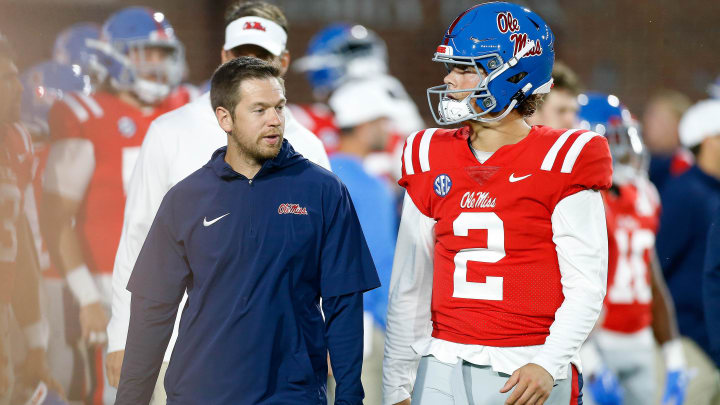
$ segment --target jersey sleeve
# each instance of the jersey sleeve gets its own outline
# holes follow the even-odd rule
[[[612,160],[606,138],[593,132],[588,131],[580,135],[572,144],[566,155],[561,168],[561,173],[569,174],[566,180],[564,189],[560,200],[568,196],[583,190],[606,190],[612,185]]]
[[[80,138],[84,137],[83,125],[90,117],[90,113],[72,93],[68,94],[59,101],[54,103],[49,113],[48,122],[51,140],[56,140],[72,138]]]
[[[418,210],[424,215],[431,218],[431,202],[433,186],[429,173],[429,149],[430,141],[435,131],[433,130],[424,130],[413,133],[406,139],[401,158],[402,164],[401,175],[398,184],[404,188]]]
[[[321,273],[321,296],[325,298],[366,291],[377,288],[381,285],[357,215],[348,191],[342,183],[339,188],[334,188],[334,198],[328,198],[330,206],[324,208],[323,241],[321,247],[320,269]]]

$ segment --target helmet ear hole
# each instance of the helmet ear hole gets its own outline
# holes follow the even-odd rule
[[[515,84],[519,83],[521,80],[527,76],[527,72],[521,72],[507,79],[507,81]]]

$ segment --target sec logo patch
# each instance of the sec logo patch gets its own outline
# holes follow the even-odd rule
[[[137,127],[134,121],[130,117],[124,116],[119,119],[117,124],[118,130],[122,136],[127,137],[125,138],[130,138],[136,134]]]
[[[452,182],[449,176],[445,174],[440,174],[435,178],[433,187],[436,194],[441,197],[445,197],[449,193],[452,186]]]

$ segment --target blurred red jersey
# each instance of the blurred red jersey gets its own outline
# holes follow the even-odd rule
[[[333,113],[328,106],[319,103],[308,105],[303,105],[291,104],[289,107],[293,115],[298,122],[313,133],[322,141],[328,155],[336,152],[339,146],[339,128],[336,126]]]
[[[611,190],[603,193],[608,216],[609,257],[608,284],[605,306],[605,315],[602,325],[605,329],[623,333],[633,333],[641,330],[650,325],[652,321],[651,305],[652,299],[652,272],[651,263],[655,245],[655,236],[659,227],[660,204],[659,197],[656,189],[648,180],[640,179],[634,184],[623,185],[617,189],[617,193]]]
[[[610,187],[612,171],[609,149],[606,138],[585,130],[558,130],[537,125],[518,143],[501,147],[483,164],[479,163],[468,143],[469,127],[454,130],[428,129],[412,134],[405,143],[402,174],[399,184],[405,188],[417,207],[423,214],[436,220],[433,289],[431,311],[434,337],[452,342],[506,347],[544,344],[557,309],[564,300],[551,220],[555,207],[563,198],[585,189],[601,190]]]
[[[90,140],[94,150],[95,168],[84,197],[81,209],[77,217],[77,227],[84,236],[82,240],[85,262],[93,273],[112,274],[114,259],[121,234],[127,186],[140,150],[143,139],[152,120],[167,110],[160,108],[151,108],[139,109],[124,102],[113,94],[101,92],[93,95],[74,93],[66,95],[61,101],[54,104],[49,114],[49,124],[52,141],[76,138]]]
[[[13,290],[19,244],[18,231],[22,219],[24,202],[23,198],[24,192],[32,181],[33,161],[33,149],[31,137],[25,128],[18,123],[10,125],[0,126],[0,219],[2,223],[0,229],[0,303],[9,303]]]

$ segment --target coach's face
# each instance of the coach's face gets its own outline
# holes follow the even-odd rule
[[[284,111],[286,100],[283,87],[275,77],[266,79],[251,79],[243,81],[239,87],[239,101],[236,105],[230,123],[227,119],[220,122],[224,130],[229,133],[232,140],[243,154],[247,157],[259,161],[263,161],[274,158],[278,153],[282,145],[285,122]]]

